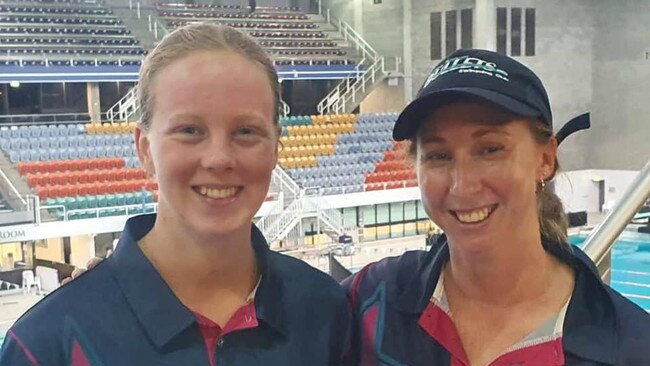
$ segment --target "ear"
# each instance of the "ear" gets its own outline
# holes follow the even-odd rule
[[[542,153],[539,167],[538,178],[543,180],[547,180],[554,176],[557,169],[556,163],[557,161],[557,153],[558,143],[556,137],[551,137],[547,144],[542,148]]]
[[[139,160],[141,164],[150,177],[155,177],[155,168],[151,156],[150,147],[150,143],[146,132],[139,126],[135,130],[135,137],[136,149]]]

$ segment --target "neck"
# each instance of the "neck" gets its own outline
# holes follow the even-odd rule
[[[468,253],[463,251],[461,245],[454,245],[450,239],[450,264],[445,270],[445,286],[453,286],[455,290],[465,298],[487,304],[499,306],[507,306],[538,298],[547,291],[550,284],[553,267],[556,263],[551,255],[545,252],[538,235],[516,239],[510,238],[512,245],[502,246],[496,246],[490,250],[478,253]]]
[[[159,215],[153,228],[140,242],[140,247],[176,295],[188,306],[202,303],[212,294],[224,292],[240,294],[244,300],[258,281],[256,258],[251,243],[250,226],[231,234],[218,237],[212,236],[202,236],[191,233],[176,224],[179,220],[167,219]]]

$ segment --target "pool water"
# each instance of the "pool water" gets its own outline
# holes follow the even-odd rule
[[[650,312],[650,235],[646,234],[630,232],[625,231],[619,238],[613,248],[612,253],[612,263],[611,284],[612,288],[618,291],[644,309]],[[586,236],[581,235],[569,236],[569,242],[579,246],[586,240]]]

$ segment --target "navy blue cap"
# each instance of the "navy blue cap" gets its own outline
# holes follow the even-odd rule
[[[401,113],[393,129],[393,138],[398,141],[409,139],[417,133],[420,123],[430,115],[437,108],[450,101],[449,96],[456,95],[472,96],[487,101],[522,117],[533,117],[552,128],[552,116],[548,95],[541,81],[533,71],[519,62],[507,56],[486,50],[472,49],[457,50],[434,68],[415,98]]]

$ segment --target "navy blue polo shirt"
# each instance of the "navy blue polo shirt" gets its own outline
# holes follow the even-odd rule
[[[369,265],[343,282],[353,307],[353,326],[352,347],[356,352],[356,363],[365,366],[445,366],[468,365],[462,346],[450,316],[444,312],[446,306],[440,293],[440,278],[444,264],[449,261],[449,248],[443,236],[428,252],[414,251]],[[547,250],[574,269],[576,278],[574,291],[560,318],[561,336],[546,339],[543,343],[537,342],[528,343],[524,348],[511,348],[490,366],[517,365],[546,366],[566,365],[571,366],[593,366],[600,365],[635,366],[650,365],[650,315],[602,282],[592,261],[579,249],[567,250],[558,245],[545,245]],[[550,324],[551,333],[555,324]]]
[[[144,215],[128,219],[121,239],[113,255],[77,279],[55,291],[37,304],[16,322],[7,335],[0,354],[0,366],[45,365],[77,366],[94,365],[157,365],[210,365],[204,323],[179,301],[140,249],[137,243],[153,226],[156,215]],[[260,231],[252,225],[252,242],[262,276],[254,297],[254,312],[257,325],[253,327],[242,327],[221,336],[218,342],[214,342],[214,358],[217,366],[244,365],[340,365],[343,356],[348,351],[350,312],[345,293],[333,279],[300,260],[271,251]]]

